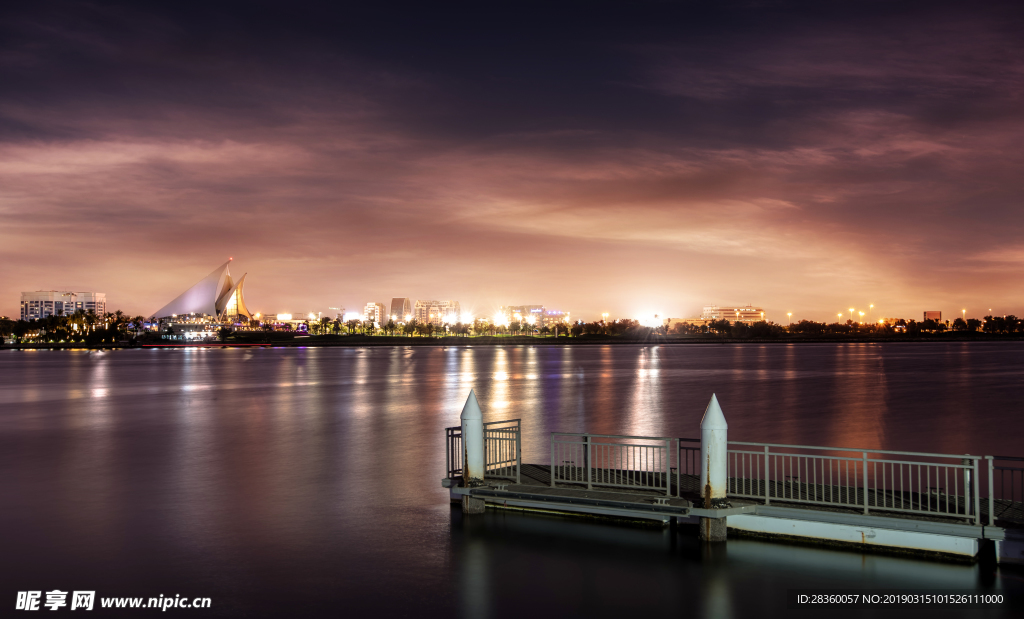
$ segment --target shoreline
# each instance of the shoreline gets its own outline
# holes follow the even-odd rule
[[[245,348],[347,347],[397,347],[420,346],[446,347],[453,346],[535,346],[656,345],[731,344],[818,344],[943,343],[1024,342],[1024,335],[1010,335],[974,333],[933,337],[839,337],[730,338],[686,336],[654,336],[643,339],[628,339],[612,336],[546,337],[518,336],[428,337],[384,336],[311,336],[302,338],[264,342],[130,343],[104,344],[90,346],[79,343],[47,343],[7,344],[0,346],[0,350],[93,350],[138,349]]]

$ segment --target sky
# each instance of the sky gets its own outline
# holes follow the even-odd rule
[[[565,2],[417,3],[249,3],[56,2],[4,3],[0,22],[0,314],[18,316],[20,291],[62,289],[106,292],[109,308],[147,316],[231,257],[233,276],[246,274],[246,301],[252,312],[327,312],[400,297],[458,300],[464,311],[489,316],[499,305],[542,304],[577,318],[698,315],[703,304],[762,306],[770,320],[832,320],[852,307],[887,316],[921,319],[922,310],[942,310],[945,317],[1024,313],[1024,7],[1021,3]]]

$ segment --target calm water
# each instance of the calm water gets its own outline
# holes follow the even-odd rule
[[[222,616],[632,616],[637,613],[726,617],[803,614],[784,610],[786,589],[809,587],[915,587],[1001,591],[1020,600],[1024,593],[1023,573],[742,540],[708,552],[687,533],[498,512],[464,520],[439,484],[444,474],[443,427],[454,425],[470,388],[475,388],[487,420],[523,418],[525,460],[546,463],[548,431],[698,436],[698,423],[712,391],[718,394],[735,440],[1021,455],[1024,344],[905,345],[429,348],[202,350],[139,350],[106,352],[0,351],[0,614],[11,613],[16,590],[96,590],[99,595],[212,597],[212,610],[167,610],[172,614]],[[979,616],[1015,616],[1008,608],[974,612]]]

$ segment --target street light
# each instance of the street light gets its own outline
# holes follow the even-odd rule
[[[854,315],[855,308],[849,308],[850,315],[850,319],[852,322],[853,313]]]
[[[859,314],[861,318],[860,324],[863,324],[863,318],[865,313],[862,311],[860,311]]]
[[[787,314],[789,321],[790,326],[792,323],[792,312],[788,312]]]

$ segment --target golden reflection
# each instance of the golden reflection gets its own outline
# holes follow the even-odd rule
[[[626,430],[619,433],[626,434],[648,436],[659,436],[664,433],[664,423],[661,394],[660,365],[660,351],[658,346],[640,348],[637,353],[630,392],[631,396],[628,408]]]

